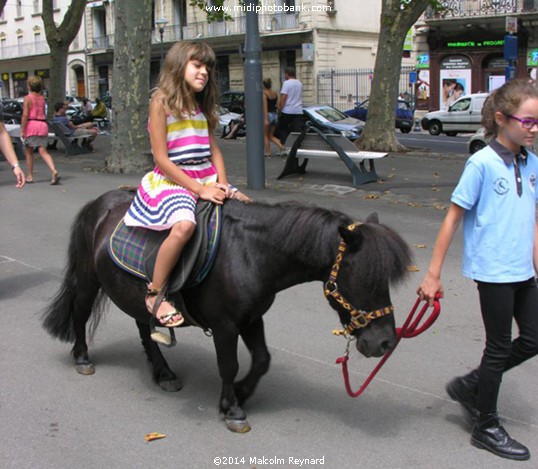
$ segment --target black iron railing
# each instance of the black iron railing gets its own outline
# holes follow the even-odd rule
[[[538,0],[445,0],[441,2],[443,9],[442,11],[437,12],[430,8],[426,11],[425,16],[427,20],[444,19],[449,19],[451,18],[458,19],[470,17],[480,17],[496,15],[500,15],[534,13],[538,13]]]

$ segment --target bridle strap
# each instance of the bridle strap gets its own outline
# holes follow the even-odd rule
[[[392,305],[377,309],[372,311],[366,312],[356,308],[348,301],[345,298],[338,290],[337,280],[343,256],[347,249],[347,245],[343,239],[339,243],[336,259],[332,267],[328,281],[324,284],[324,293],[327,298],[331,297],[336,300],[339,305],[350,314],[350,321],[345,327],[344,334],[349,335],[355,330],[366,327],[370,321],[393,313],[394,309]],[[348,231],[354,231],[361,223],[357,222],[348,226]]]

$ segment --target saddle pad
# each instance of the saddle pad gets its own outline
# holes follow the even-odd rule
[[[185,247],[179,260],[172,272],[169,280],[168,291],[173,294],[183,288],[193,287],[203,280],[211,268],[215,258],[220,237],[221,219],[221,206],[202,201],[197,204],[196,211],[197,226],[193,235]],[[161,244],[168,235],[171,230],[158,231],[137,227],[130,227],[125,225],[122,218],[109,238],[108,251],[113,261],[122,269],[148,282],[152,278],[156,257]]]

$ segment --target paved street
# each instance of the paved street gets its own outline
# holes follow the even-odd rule
[[[49,172],[39,160],[34,184],[17,191],[7,164],[0,165],[0,305],[3,322],[0,332],[0,419],[3,428],[0,457],[4,469],[182,468],[207,469],[222,466],[253,468],[300,467],[289,459],[322,459],[323,464],[301,466],[336,469],[421,468],[535,468],[538,455],[538,359],[525,364],[505,376],[498,406],[509,432],[529,447],[533,456],[529,462],[511,462],[472,447],[469,442],[469,426],[459,405],[450,400],[443,389],[449,379],[476,366],[484,343],[475,285],[460,276],[461,232],[454,241],[444,272],[445,293],[441,316],[432,329],[416,339],[404,340],[364,394],[355,400],[347,396],[336,359],[344,353],[345,341],[330,332],[339,326],[336,313],[326,304],[320,283],[303,284],[281,293],[266,316],[266,334],[272,358],[271,368],[245,407],[253,431],[244,435],[231,434],[217,416],[220,385],[213,344],[198,328],[178,331],[178,347],[163,352],[185,386],[179,393],[166,393],[153,383],[134,322],[111,304],[90,345],[90,355],[97,369],[93,377],[76,374],[70,354],[71,345],[52,340],[40,326],[40,313],[61,282],[70,226],[75,215],[86,202],[122,184],[137,184],[141,175],[113,175],[100,171],[109,146],[109,138],[101,135],[96,142],[98,153],[64,159],[62,150],[52,153],[62,176],[61,186],[49,186]],[[266,160],[266,190],[246,190],[245,141],[222,142],[230,180],[258,200],[273,203],[295,200],[345,212],[360,219],[375,211],[383,222],[395,228],[412,247],[418,271],[392,293],[398,325],[402,323],[417,297],[414,293],[424,274],[449,197],[466,161],[464,155],[431,153],[393,154],[375,164],[382,181],[354,189],[344,163],[311,161],[304,176],[275,180],[284,165],[279,156]],[[352,354],[349,366],[354,389],[358,387],[378,361]],[[143,436],[151,431],[167,434],[166,438],[146,444]],[[242,373],[250,362],[244,346],[240,347]]]

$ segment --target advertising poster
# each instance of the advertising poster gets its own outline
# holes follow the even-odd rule
[[[472,73],[470,60],[464,56],[449,56],[442,60],[440,67],[440,110],[447,110],[449,106],[459,98],[471,92]]]
[[[418,71],[418,79],[416,87],[417,89],[417,99],[422,100],[428,100],[430,95],[430,71],[425,69]]]

